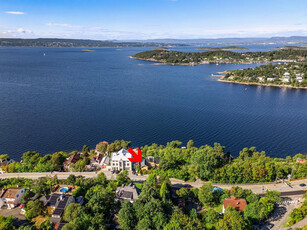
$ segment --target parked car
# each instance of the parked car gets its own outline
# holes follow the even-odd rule
[[[21,209],[25,207],[25,203],[21,203],[18,207]]]
[[[299,186],[304,187],[307,185],[305,183],[301,183],[300,185],[299,183]]]

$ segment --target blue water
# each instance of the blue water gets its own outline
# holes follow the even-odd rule
[[[209,74],[230,69],[250,67],[256,65],[240,65],[236,64],[185,66],[153,65],[153,63],[129,58],[133,54],[151,48],[126,48],[122,51],[118,51],[114,48],[95,48],[93,52],[82,52],[80,48],[1,48],[0,49],[0,153],[7,153],[17,160],[25,151],[34,150],[44,154],[62,150],[68,151],[82,148],[85,143],[93,148],[99,141],[120,139],[131,140],[134,147],[153,143],[164,144],[172,140],[180,140],[185,143],[192,138],[197,146],[219,142],[235,156],[245,146],[254,146],[272,156],[283,156],[307,152],[306,138],[307,134],[307,91],[254,86],[248,86],[216,82]]]

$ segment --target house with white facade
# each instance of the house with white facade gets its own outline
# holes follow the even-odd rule
[[[296,78],[297,82],[301,83],[303,80],[303,78],[304,74],[302,73],[300,74],[296,74]]]
[[[17,188],[0,189],[0,208],[5,205],[10,209],[15,208],[21,201],[22,196],[25,192],[26,191],[24,188],[20,188],[16,187]]]
[[[133,170],[134,164],[131,162],[130,162],[128,158],[133,158],[133,157],[127,150],[123,149],[122,149],[117,152],[115,152],[111,153],[110,162],[111,169],[112,171],[116,171],[129,170],[129,171]]]

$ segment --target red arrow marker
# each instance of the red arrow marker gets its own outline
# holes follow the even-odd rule
[[[137,151],[138,149],[138,154],[137,154],[130,148],[129,147],[128,152],[135,158],[128,158],[130,162],[142,162],[142,153],[140,149],[138,147]]]

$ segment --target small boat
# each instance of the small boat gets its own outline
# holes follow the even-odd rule
[[[44,56],[46,56],[45,52],[43,55]]]

